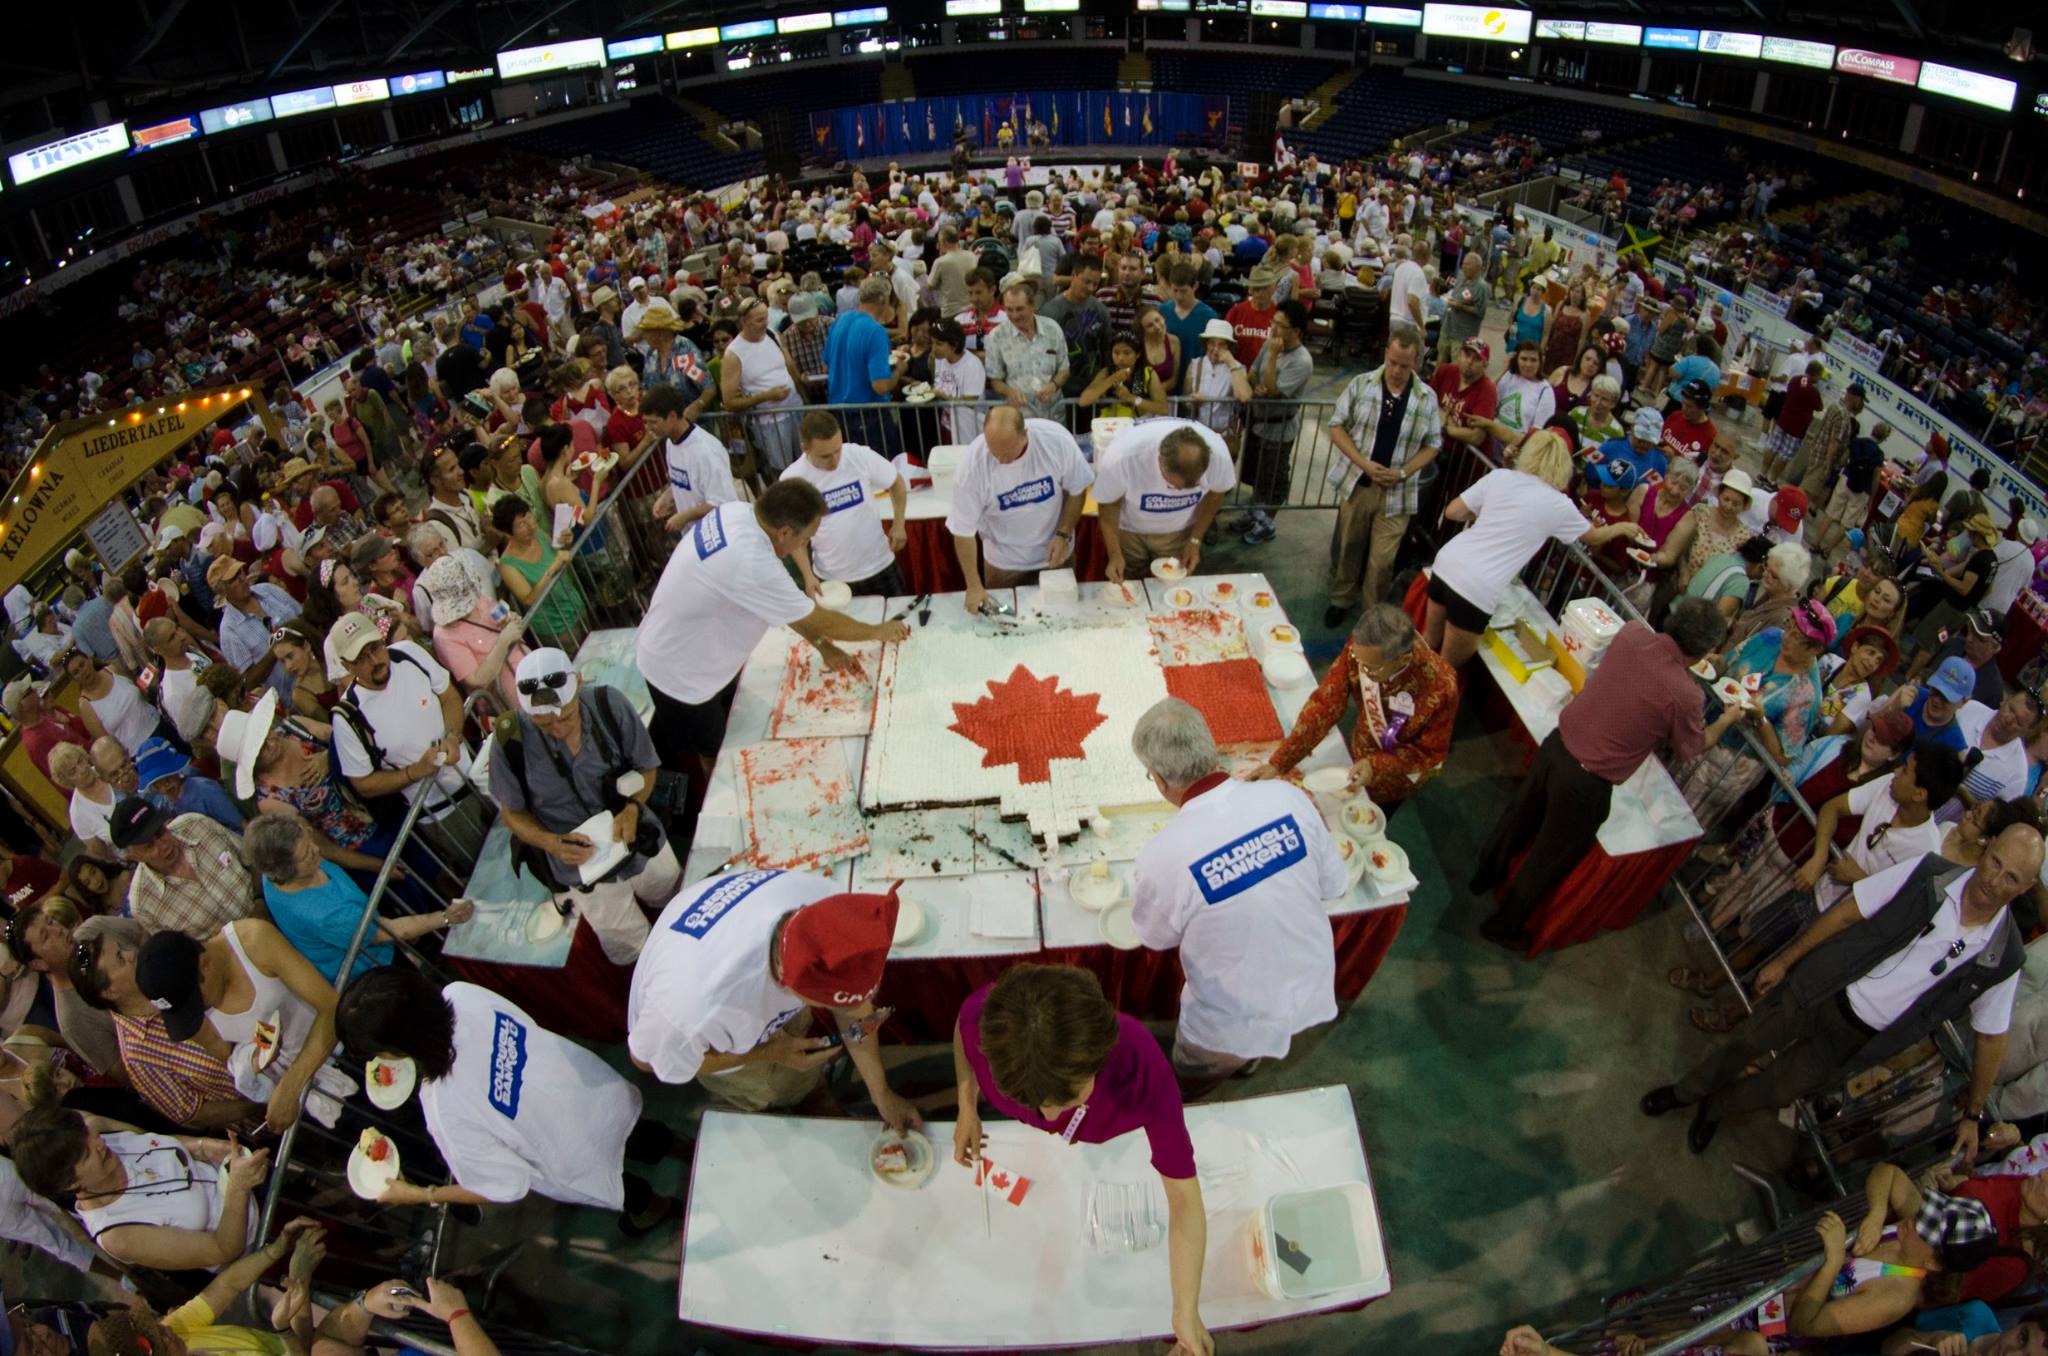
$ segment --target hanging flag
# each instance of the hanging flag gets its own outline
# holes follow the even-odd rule
[[[1126,134],[1130,131],[1132,123],[1131,114],[1131,108],[1128,96],[1124,95],[1122,99],[1123,107],[1123,123]]]
[[[925,106],[925,126],[927,142],[935,144],[939,138],[932,105],[928,102]]]
[[[1144,135],[1148,138],[1152,136],[1154,131],[1154,125],[1151,112],[1151,98],[1148,94],[1145,100],[1143,111],[1142,128]]]
[[[1059,137],[1059,127],[1058,96],[1054,96],[1053,104],[1051,112],[1050,132],[1052,140],[1057,141]]]
[[[899,110],[899,127],[901,135],[906,147],[910,144],[911,132],[906,110]]]
[[[1106,95],[1104,105],[1104,132],[1105,140],[1112,140],[1114,136],[1114,126],[1112,116],[1110,100]]]
[[[984,100],[982,108],[982,142],[985,148],[993,142],[991,127],[991,120],[989,104]]]

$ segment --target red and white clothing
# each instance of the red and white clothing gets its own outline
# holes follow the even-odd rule
[[[1134,865],[1133,922],[1141,942],[1156,950],[1178,947],[1186,979],[1180,1000],[1179,1033],[1189,1045],[1245,1059],[1285,1057],[1295,1033],[1336,1017],[1334,940],[1324,901],[1341,897],[1348,887],[1346,866],[1318,810],[1303,791],[1284,781],[1245,782],[1216,774],[1194,784],[1175,816],[1140,852]]]
[[[1671,461],[1683,457],[1696,463],[1703,463],[1707,453],[1713,445],[1717,430],[1711,418],[1704,417],[1696,423],[1687,419],[1682,409],[1665,417],[1660,448]]]
[[[1285,773],[1306,757],[1337,724],[1355,698],[1361,711],[1350,738],[1349,753],[1354,762],[1366,760],[1372,770],[1366,788],[1374,802],[1388,806],[1413,794],[1424,778],[1439,769],[1448,755],[1459,693],[1454,669],[1418,640],[1406,665],[1383,685],[1365,673],[1353,643],[1348,640],[1285,738],[1267,761]]]

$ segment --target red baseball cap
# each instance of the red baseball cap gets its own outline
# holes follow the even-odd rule
[[[1475,336],[1464,340],[1461,346],[1464,351],[1472,353],[1485,361],[1490,361],[1490,345],[1485,341]]]
[[[783,927],[778,956],[781,983],[799,996],[820,1005],[839,1008],[854,1007],[871,999],[881,983],[884,964],[892,942],[899,909],[899,881],[886,894],[838,893],[802,907],[790,915]]]
[[[1772,502],[1772,517],[1779,527],[1788,532],[1797,532],[1808,511],[1809,503],[1804,491],[1795,486],[1785,486],[1778,491]]]

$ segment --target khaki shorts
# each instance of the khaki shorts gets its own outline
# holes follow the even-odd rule
[[[1826,518],[1839,524],[1845,529],[1862,527],[1869,511],[1871,496],[1869,491],[1852,491],[1844,480],[1837,483],[1826,504],[1823,514]]]
[[[705,1075],[698,1080],[700,1086],[716,1100],[736,1110],[748,1112],[759,1112],[789,1108],[801,1102],[819,1086],[824,1077],[825,1065],[806,1071],[767,1061],[760,1061],[739,1066],[727,1072]],[[808,1034],[812,1025],[811,1011],[806,1009],[776,1034],[798,1037]]]

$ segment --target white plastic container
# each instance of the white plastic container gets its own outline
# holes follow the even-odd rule
[[[1040,599],[1043,604],[1050,606],[1070,606],[1078,600],[1078,584],[1074,571],[1070,568],[1042,570],[1039,577]]]
[[[1608,645],[1624,624],[1618,615],[1600,599],[1583,598],[1570,601],[1565,605],[1560,636],[1565,649],[1589,671],[1596,666]]]
[[[1264,1295],[1283,1301],[1309,1299],[1346,1291],[1375,1281],[1385,1274],[1386,1262],[1370,1188],[1364,1181],[1352,1181],[1329,1187],[1276,1195],[1252,1216],[1249,1225],[1252,1279]],[[1299,1269],[1281,1257],[1281,1239],[1303,1264]]]

